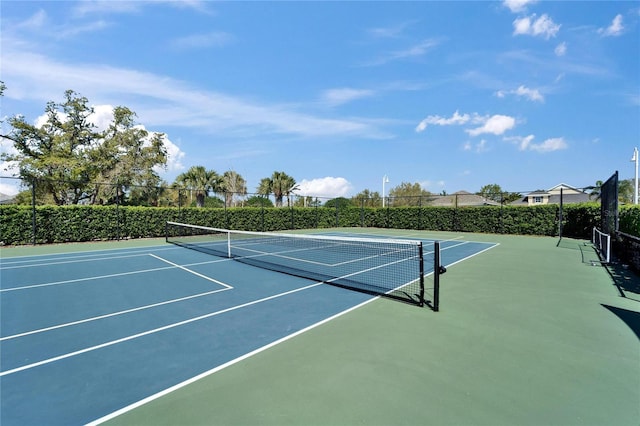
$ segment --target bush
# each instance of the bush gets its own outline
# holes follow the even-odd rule
[[[165,221],[174,221],[213,227],[257,231],[280,231],[290,229],[341,227],[372,227],[484,233],[495,233],[558,236],[559,205],[547,205],[531,207],[519,206],[492,206],[455,208],[427,206],[388,208],[356,207],[338,204],[337,207],[274,208],[252,207],[220,208],[196,208],[112,206],[35,206],[36,243],[53,243],[155,237],[164,236]],[[33,242],[33,206],[1,205],[0,210],[0,245],[29,244]],[[600,208],[597,202],[564,206],[563,235],[578,238],[590,238],[592,227],[600,222]],[[640,235],[640,209],[636,206],[626,206],[620,209],[620,230],[633,235]]]

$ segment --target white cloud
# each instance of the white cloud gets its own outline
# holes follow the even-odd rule
[[[516,137],[505,138],[505,141],[514,142],[518,145],[519,150],[524,151],[535,151],[541,153],[551,152],[559,150],[567,149],[568,145],[564,139],[565,138],[550,138],[538,144],[533,143],[534,135],[529,135],[525,137],[516,136]]]
[[[471,120],[471,116],[468,114],[461,114],[456,110],[451,118],[446,118],[436,115],[429,116],[424,119],[416,126],[415,131],[419,133],[425,130],[428,125],[438,125],[442,126],[453,125],[461,125],[466,123]]]
[[[203,34],[196,34],[180,38],[173,40],[170,44],[171,47],[177,49],[195,49],[213,47],[221,47],[227,45],[233,41],[234,39],[233,35],[225,32],[210,32]]]
[[[561,25],[554,23],[552,19],[548,15],[544,14],[536,19],[536,15],[534,14],[530,16],[516,19],[513,23],[514,29],[514,35],[522,35],[541,36],[548,40],[550,37],[555,37],[559,30]]]
[[[530,100],[535,101],[544,102],[544,98],[538,89],[531,89],[524,86],[520,86],[515,90],[515,94],[518,96],[524,97]]]
[[[503,4],[508,8],[514,13],[521,12],[526,10],[528,5],[533,4],[537,2],[537,0],[504,0]]]
[[[566,149],[568,148],[568,144],[564,140],[563,138],[552,138],[546,140],[540,144],[529,144],[529,150],[540,152],[540,153],[549,152]]]
[[[597,31],[604,36],[617,36],[621,35],[624,30],[623,19],[623,15],[619,14],[614,17],[614,18],[608,28],[601,28]]]
[[[389,62],[410,58],[420,57],[423,56],[433,48],[439,45],[441,41],[434,39],[426,39],[405,49],[393,51],[385,54],[372,61],[361,64],[364,66],[376,66],[383,65]]]
[[[164,146],[167,152],[167,157],[166,172],[174,172],[183,170],[186,168],[182,162],[186,154],[175,144],[167,138],[166,133],[162,138]],[[156,171],[159,173],[162,173],[161,169]]]
[[[374,96],[374,91],[365,89],[341,88],[335,89],[330,89],[326,91],[322,94],[322,98],[323,102],[332,106],[336,106],[340,105],[356,100],[367,97]]]
[[[225,131],[235,134],[242,131],[244,135],[286,134],[304,137],[323,136],[345,136],[381,139],[390,137],[388,133],[379,129],[374,120],[353,118],[326,118],[300,112],[292,105],[264,104],[194,87],[185,82],[160,75],[123,68],[100,65],[60,62],[43,55],[25,52],[18,47],[14,49],[8,42],[3,47],[3,57],[12,58],[2,63],[3,78],[12,83],[5,96],[15,99],[28,99],[44,102],[59,98],[68,88],[69,82],[73,82],[74,90],[90,99],[97,99],[103,102],[121,102],[125,99],[136,99],[137,103],[128,105],[146,125],[156,127],[172,126],[197,128],[201,131],[222,135]]]
[[[383,27],[372,28],[367,31],[372,37],[379,38],[396,38],[402,35],[406,28],[413,24],[413,20],[408,22],[404,22],[400,24],[395,26]]]
[[[509,94],[525,98],[532,101],[544,102],[544,97],[538,89],[530,89],[525,86],[521,85],[517,89],[505,91],[503,90],[496,92],[496,96],[500,98],[504,98]]]
[[[487,133],[489,134],[500,135],[506,131],[512,129],[515,125],[515,120],[513,117],[502,115],[494,115],[485,120],[483,125],[474,129],[466,130],[467,133],[471,136],[476,136]]]
[[[484,138],[478,142],[474,144],[470,141],[465,142],[463,146],[463,150],[468,151],[474,151],[478,153],[488,151],[487,142]]]
[[[439,193],[443,190],[446,185],[444,180],[435,181],[425,180],[419,182],[421,188],[425,190],[427,190],[432,193]]]
[[[555,55],[559,57],[565,56],[567,51],[567,46],[566,42],[563,42],[556,46],[556,47],[554,50]]]
[[[295,195],[321,197],[329,197],[334,198],[347,196],[353,189],[353,188],[350,182],[344,178],[340,177],[325,177],[308,180],[304,179],[298,184],[299,190],[295,192],[297,194]]]

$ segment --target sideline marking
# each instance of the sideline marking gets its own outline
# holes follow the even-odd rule
[[[292,290],[235,306],[207,314],[195,317],[175,323],[153,329],[111,341],[58,356],[5,371],[0,372],[0,377],[10,375],[15,373],[51,363],[57,361],[100,349],[159,332],[213,317],[225,313],[264,302],[301,291],[309,289],[317,286],[324,285],[324,282],[318,282],[311,285]]]
[[[172,303],[175,303],[191,299],[205,296],[231,289],[234,289],[230,285],[225,288],[211,291],[169,300],[152,304],[111,313],[85,319],[34,330],[0,338],[0,341],[8,340],[62,328],[99,320],[111,317],[130,313],[160,306]]]
[[[372,297],[372,298],[300,330],[252,351],[184,381],[147,397],[136,402],[86,424],[86,426],[96,426],[142,406],[209,376],[253,356],[304,333],[346,314],[367,304],[379,298],[380,297]],[[323,283],[318,283],[306,288],[313,287]]]
[[[2,289],[0,289],[0,293],[14,291],[22,290],[59,285],[102,279],[111,278],[121,276],[131,275],[166,270],[174,268],[176,266],[168,266],[166,267],[154,268],[142,270],[111,274],[99,276],[88,277],[40,284],[33,284],[24,286]],[[219,259],[221,260],[216,260],[194,263],[185,266],[190,266],[213,263],[230,261],[227,259]]]

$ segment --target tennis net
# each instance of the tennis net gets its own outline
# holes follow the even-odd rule
[[[610,263],[611,245],[611,239],[610,235],[599,230],[599,229],[594,226],[592,236],[592,242],[598,252],[599,256],[604,263]]]
[[[167,242],[217,256],[234,259],[243,263],[300,277],[401,300],[421,306],[427,304],[437,311],[437,305],[425,300],[424,267],[425,258],[437,261],[436,250],[424,253],[422,241],[393,239],[327,236],[323,235],[293,234],[229,230],[172,222],[166,222],[166,238]],[[437,303],[436,285],[432,297]],[[434,274],[440,273],[437,267]]]

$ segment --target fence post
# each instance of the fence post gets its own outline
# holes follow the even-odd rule
[[[33,234],[32,239],[32,243],[35,247],[36,243],[36,234],[37,230],[36,215],[36,179],[33,179],[31,183],[32,213],[32,232]]]

